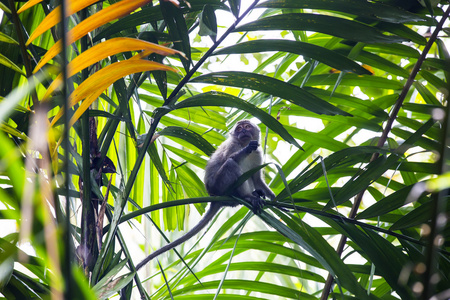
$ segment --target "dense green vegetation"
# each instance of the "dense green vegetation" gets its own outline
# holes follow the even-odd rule
[[[182,1],[120,0],[15,1],[1,0],[0,45],[0,262],[0,294],[7,299],[108,299],[171,299],[415,299],[446,299],[450,297],[450,248],[449,201],[450,173],[449,124],[450,58],[448,50],[448,1],[414,0],[196,0]],[[209,202],[231,199],[208,196],[203,184],[203,171],[209,156],[225,138],[230,128],[240,119],[252,119],[261,128],[265,159],[265,178],[277,196],[258,216],[245,206],[224,209],[206,232],[135,272],[135,265],[150,252],[181,235],[198,221]]]

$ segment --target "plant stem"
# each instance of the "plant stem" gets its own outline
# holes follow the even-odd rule
[[[83,169],[82,178],[79,182],[82,182],[82,193],[80,198],[82,201],[81,234],[80,249],[82,253],[81,255],[83,264],[83,268],[87,277],[91,268],[98,256],[98,246],[96,246],[96,231],[95,212],[98,208],[98,201],[93,201],[91,195],[92,187],[90,177],[91,155],[95,156],[98,153],[91,153],[90,136],[91,131],[89,119],[89,110],[86,110],[81,117],[82,161],[82,165]],[[82,53],[88,49],[88,36],[86,35],[80,39],[80,52]],[[81,82],[87,79],[89,75],[87,68],[81,71]],[[85,20],[88,15],[88,10],[86,8],[80,11],[80,19]],[[96,283],[92,282],[90,283],[93,285]]]
[[[445,214],[448,205],[446,200],[448,195],[448,190],[441,190],[441,191],[432,195],[431,202],[431,220],[429,224],[430,232],[428,236],[424,236],[428,242],[425,251],[425,259],[426,269],[422,277],[422,281],[423,289],[421,299],[426,300],[431,299],[435,291],[436,283],[437,285],[436,278],[440,277],[436,270],[439,263],[438,253],[443,249],[439,242],[442,238],[442,231],[444,230],[446,222],[439,221],[447,218]],[[450,128],[450,115],[449,94],[446,93],[446,106],[442,123],[441,142],[442,140],[438,161],[439,169],[438,174],[442,175],[450,170],[448,163],[450,154],[448,149]],[[450,71],[444,71],[447,81],[446,86],[448,92],[450,89],[450,84],[449,80]],[[441,58],[448,59],[448,52],[446,53],[441,53]]]
[[[200,59],[194,66],[186,75],[180,82],[172,92],[165,102],[164,105],[171,103],[171,101],[185,85],[195,73],[199,68],[210,56],[215,50],[236,27],[251,10],[258,4],[259,0],[255,0],[244,13],[235,20],[235,21],[227,30]]]
[[[118,202],[120,204],[120,208],[114,213],[118,215],[122,215],[124,209],[141,166],[144,158],[152,141],[152,139],[160,121],[164,114],[156,114],[153,119],[144,141],[139,151],[137,159],[129,176],[122,194],[120,196]],[[250,6],[233,24],[196,64],[180,82],[167,99],[163,105],[169,105],[176,97],[178,93],[206,60],[211,54],[220,44],[235,28],[240,21],[255,7],[259,0],[255,0]],[[100,270],[100,266],[102,265],[105,258],[105,253],[108,251],[109,243],[105,243],[105,247],[102,248],[96,265],[93,271],[92,278],[93,281],[97,280]],[[112,226],[108,232],[106,240],[107,241],[116,234],[118,222]]]
[[[431,47],[435,41],[438,34],[442,29],[445,21],[448,17],[450,12],[450,6],[449,6],[434,30],[423,50],[421,55],[412,70],[392,110],[389,118],[378,142],[377,146],[382,147],[385,143],[390,132],[393,124],[406,97],[409,90],[414,82],[417,75]],[[356,197],[349,216],[350,219],[355,218],[366,189],[363,189]],[[329,274],[322,293],[321,300],[327,300],[329,295],[333,281],[333,277]],[[340,257],[341,256],[348,237],[342,235],[336,251]],[[379,157],[379,153],[374,153],[371,158],[370,163]]]

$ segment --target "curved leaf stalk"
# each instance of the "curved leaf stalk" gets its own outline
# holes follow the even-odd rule
[[[444,24],[448,17],[450,13],[450,7],[448,7],[446,11],[443,15],[440,21],[437,25],[435,29],[424,48],[421,55],[418,60],[414,66],[400,95],[395,104],[390,116],[377,145],[378,147],[382,147],[386,141],[389,133],[401,107],[406,97],[409,90],[414,82],[417,75],[431,47],[435,41],[439,32],[442,30]],[[375,160],[378,156],[377,152],[373,156],[375,156]]]
[[[229,201],[231,197],[225,196],[216,196],[212,198],[210,197],[189,198],[187,199],[174,200],[144,207],[121,216],[118,222],[120,224],[135,218],[142,215],[148,214],[148,213],[166,208],[198,203],[209,203],[217,201]],[[105,234],[111,229],[111,224],[106,224],[103,229],[103,234]]]
[[[16,31],[18,39],[20,49],[27,76],[29,78],[32,74],[31,65],[29,59],[28,61],[27,49],[26,51],[25,40],[24,35],[21,27],[21,23],[16,10],[15,8],[15,4],[13,0],[9,0],[9,4],[11,11],[12,18]]]
[[[171,103],[176,97],[178,93],[182,88],[189,80],[198,69],[227,36],[232,32],[237,25],[257,4],[260,0],[255,0],[245,12],[240,16],[211,48],[207,52],[197,63],[191,70],[182,80],[172,92],[171,94],[165,102],[167,104]],[[123,194],[123,199],[127,199],[130,193],[138,172],[141,164],[153,137],[160,120],[164,114],[164,113],[155,115],[152,123],[142,146],[135,164],[125,187]]]
[[[136,272],[135,266],[131,258],[132,256],[127,246],[124,238],[121,232],[119,230],[117,233],[117,237],[121,248],[128,259],[128,263],[127,261],[129,267],[132,272]],[[140,297],[140,299],[148,299],[147,295],[146,297],[146,292],[143,286],[138,274],[136,273],[133,275]],[[110,216],[112,218],[111,213]]]
[[[234,256],[235,251],[240,237],[245,224],[243,224],[240,227],[239,234],[238,234],[231,252],[230,255],[227,265],[222,278],[218,286],[214,297],[213,300],[216,300],[219,296],[222,289],[224,283],[226,279],[226,276],[230,268],[231,262],[232,264],[232,259]],[[244,220],[245,223],[249,220],[248,218]]]
[[[15,27],[18,38],[19,46],[23,62],[25,68],[26,74],[28,78],[32,76],[31,62],[30,62],[26,47],[26,41],[24,35],[24,33],[22,29],[23,27],[19,18],[17,12],[15,8],[15,4],[13,0],[9,0],[9,6],[10,6],[13,23]],[[35,90],[34,89],[31,93],[33,101],[33,105],[34,104],[38,103],[38,100],[37,95]]]
[[[144,157],[151,142],[154,134],[156,130],[158,124],[163,115],[158,115],[160,116],[155,116],[148,132],[145,140],[140,150],[134,166],[126,184],[123,193],[119,195],[118,199],[116,201],[116,206],[114,214],[116,216],[121,216],[122,214],[135,181],[138,173],[142,164]],[[97,261],[92,274],[92,282],[97,282],[99,275],[110,246],[112,246],[110,242],[114,237],[118,229],[118,219],[114,218],[110,224],[111,225],[110,230],[108,230],[104,245],[101,250],[99,254],[99,258]]]
[[[84,263],[83,267],[85,274],[89,274],[89,270],[92,266],[92,264],[87,264],[86,258],[91,257],[94,263],[98,256],[98,249],[99,245],[96,241],[96,231],[97,226],[92,225],[96,224],[95,217],[96,213],[94,209],[98,209],[98,201],[92,203],[92,187],[90,178],[90,174],[91,160],[90,162],[91,152],[90,135],[91,131],[89,119],[89,110],[86,110],[81,118],[81,123],[82,161],[82,179],[83,177],[82,192],[83,198],[81,202],[82,206],[82,213],[80,229],[81,229],[80,238],[81,239],[79,248],[82,252],[81,256],[84,257],[83,262]],[[84,53],[88,48],[88,36],[85,36],[80,39],[80,53]],[[87,68],[81,71],[81,82],[84,82],[89,76],[89,72]],[[88,9],[85,8],[80,11],[80,19],[85,20],[88,15]],[[96,284],[92,283],[92,287]]]
[[[264,148],[263,146],[264,161],[265,161],[267,149],[268,136],[269,132],[269,127],[266,127],[266,129],[264,139]],[[272,108],[273,104],[273,95],[271,95],[270,98],[270,102],[268,110],[268,114],[271,115]]]
[[[382,228],[339,215],[334,214],[310,208],[308,208],[298,205],[286,203],[272,202],[274,203],[269,202],[265,205],[282,209],[295,210],[299,212],[304,212],[315,216],[333,220],[342,223],[349,223],[378,232],[385,234],[422,246],[427,246],[425,242],[418,240],[406,235],[397,233],[391,230]],[[226,196],[216,196],[214,197],[208,197],[190,198],[171,201],[148,206],[134,211],[120,217],[118,224],[121,224],[137,217],[143,215],[166,208],[175,207],[182,205],[186,205],[198,203],[206,203],[226,201],[230,200],[230,198]],[[103,233],[107,233],[110,229],[110,224],[108,224],[103,228]],[[450,252],[440,248],[439,252],[446,255],[450,255]]]
[[[406,97],[409,90],[414,82],[417,75],[431,47],[435,41],[445,22],[448,18],[450,13],[450,5],[442,16],[440,21],[433,32],[423,50],[412,70],[392,110],[389,118],[376,147],[382,147],[385,143],[390,132],[393,124]],[[355,218],[366,189],[363,189],[356,197],[349,216],[350,219]],[[333,281],[333,277],[329,274],[320,299],[324,300],[328,299]],[[347,240],[347,237],[343,235],[341,238],[336,251],[340,257],[342,253]],[[379,153],[374,153],[371,158],[370,163],[379,157]]]
[[[175,99],[178,93],[186,84],[199,68],[211,55],[214,51],[236,27],[243,19],[247,15],[252,11],[254,7],[258,4],[259,0],[255,0],[242,15],[238,17],[235,21],[227,30],[213,45],[197,63],[186,75],[175,88],[167,99],[164,104],[166,105],[172,103],[173,99]]]
[[[170,111],[164,111],[164,112],[154,115],[151,125],[147,133],[146,138],[140,150],[134,166],[126,184],[123,192],[118,202],[120,206],[115,214],[121,215],[122,214],[133,186],[148,148],[150,145],[153,136],[160,121],[164,114]],[[240,16],[211,48],[207,52],[187,74],[172,92],[165,102],[164,104],[166,105],[170,104],[177,99],[177,95],[179,92],[205,61],[220,44],[234,29],[237,25],[257,4],[260,0],[255,0],[244,13]],[[104,245],[107,245],[102,248],[92,274],[92,282],[96,282],[100,273],[101,268],[104,262],[110,244],[109,240],[114,237],[117,230],[118,220],[112,220],[110,231],[109,229]]]

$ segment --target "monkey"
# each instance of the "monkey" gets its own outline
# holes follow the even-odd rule
[[[266,196],[272,200],[276,197],[271,189],[267,186],[262,177],[262,171],[258,170],[252,177],[247,180],[233,191],[229,192],[227,190],[242,174],[262,164],[262,153],[259,147],[260,135],[259,127],[247,120],[243,120],[238,122],[230,134],[230,137],[223,143],[219,147],[211,157],[206,167],[205,174],[205,185],[209,194],[219,196],[228,194],[251,202],[258,202],[257,198]],[[231,204],[226,206],[236,206]],[[252,204],[259,205],[257,203]]]
[[[258,127],[248,120],[242,120],[237,123],[230,133],[229,138],[220,145],[210,158],[205,169],[205,186],[207,191],[210,196],[232,196],[237,197],[249,202],[253,206],[253,211],[257,213],[261,211],[264,202],[263,198],[267,197],[271,200],[275,199],[275,195],[262,178],[262,171],[258,170],[251,177],[238,187],[231,191],[227,189],[244,173],[262,164],[262,153],[259,146],[260,136],[260,131]],[[240,203],[236,200],[212,202],[208,210],[198,224],[180,238],[162,247],[148,256],[136,266],[136,270],[138,270],[152,259],[190,239],[204,228],[209,223],[222,207],[228,206],[235,207]]]

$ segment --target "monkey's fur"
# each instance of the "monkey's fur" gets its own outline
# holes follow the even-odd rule
[[[262,155],[260,147],[259,149],[260,132],[259,128],[248,120],[243,120],[238,122],[231,132],[229,138],[219,146],[208,162],[205,172],[205,185],[209,195],[214,196],[230,195],[243,199],[251,203],[255,212],[260,211],[265,201],[260,197],[267,197],[274,200],[275,195],[272,191],[265,183],[262,177],[262,171],[258,170],[252,177],[247,180],[233,191],[228,191],[228,189],[242,174],[262,164]],[[147,257],[135,267],[137,271],[139,269],[152,259],[186,241],[195,235],[211,221],[222,206],[236,206],[240,203],[236,201],[227,201],[225,202],[212,202],[209,209],[196,226],[180,238],[164,246]]]
[[[225,142],[221,144],[217,150],[211,157],[207,165],[205,172],[205,183],[207,191],[211,195],[226,195],[228,187],[232,185],[242,174],[262,164],[262,155],[261,148],[259,148],[260,134],[259,128],[248,120],[244,120],[237,123],[234,129],[231,131],[230,136]],[[274,194],[266,184],[262,178],[262,173],[260,169],[249,179],[234,191],[230,194],[232,195],[253,202],[255,197],[267,195],[270,199],[276,198]],[[259,195],[254,195],[254,190]]]

